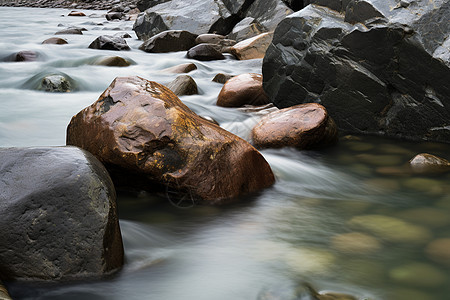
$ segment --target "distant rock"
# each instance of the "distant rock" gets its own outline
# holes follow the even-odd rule
[[[250,17],[256,20],[269,31],[273,31],[281,21],[289,15],[295,12],[287,6],[282,0],[255,0],[251,5],[249,9],[246,14],[246,17]]]
[[[49,38],[43,41],[42,44],[55,44],[59,45],[68,44],[67,40],[61,38],[55,37],[51,37],[53,38]]]
[[[235,26],[232,31],[228,36],[228,38],[235,40],[238,42],[248,39],[268,31],[268,30],[255,19],[250,17],[246,17],[238,23]]]
[[[450,141],[450,84],[450,48],[445,46],[449,43],[450,26],[441,22],[449,15],[450,1],[403,1],[409,3],[406,9],[399,1],[393,0],[380,1],[376,0],[340,1],[310,0],[316,5],[310,5],[282,20],[275,31],[272,44],[268,48],[263,65],[264,88],[278,108],[283,108],[306,102],[318,102],[325,106],[341,130],[349,132],[373,134],[416,140]]]
[[[74,116],[67,129],[67,144],[80,146],[94,154],[108,167],[116,183],[121,186],[129,186],[152,191],[165,191],[168,200],[178,202],[183,200],[198,203],[214,204],[235,201],[237,196],[257,191],[273,184],[274,177],[270,167],[261,154],[245,141],[196,115],[187,107],[166,86],[137,77],[122,77],[116,79],[97,101]]]
[[[119,56],[109,56],[105,57],[101,57],[95,60],[90,64],[94,65],[98,65],[116,67],[126,67],[131,65],[133,63],[128,60]]]
[[[287,15],[293,12],[280,0],[238,0],[234,1],[226,0],[209,0],[188,2],[184,0],[173,0],[151,7],[139,15],[133,27],[139,39],[146,40],[154,35],[166,30],[186,30],[196,34],[216,33],[222,35],[226,35],[230,33],[235,25],[243,18],[248,17],[252,17],[270,31],[275,29],[276,25]],[[186,18],[186,16],[196,16],[193,18]]]
[[[100,36],[93,41],[89,46],[89,48],[103,50],[107,50],[124,51],[131,50],[126,41],[126,40],[118,36],[102,35],[104,36]]]
[[[233,77],[226,82],[219,93],[216,105],[224,107],[241,107],[245,105],[262,105],[270,103],[270,100],[264,91],[262,85],[262,77],[260,74],[250,73],[246,73]]]
[[[37,52],[29,50],[23,50],[25,51],[20,51],[16,53],[10,55],[3,59],[3,61],[12,62],[30,62],[37,61],[41,55]]]
[[[186,51],[195,46],[196,42],[197,35],[184,30],[168,30],[153,36],[144,42],[138,49],[151,53],[162,53],[182,51]]]
[[[2,278],[9,280],[19,279],[38,280],[65,280],[101,278],[122,267],[124,256],[116,206],[116,197],[114,187],[107,172],[101,163],[92,154],[75,147],[37,147],[35,148],[0,148],[0,170],[2,177],[0,184],[0,229],[2,233],[2,241],[0,245],[0,266]]]
[[[228,80],[236,76],[234,75],[222,73],[219,73],[215,75],[215,77],[211,80],[214,82],[225,84]]]
[[[186,57],[189,58],[201,61],[223,60],[226,57],[212,44],[200,44],[190,48],[187,52]]]
[[[70,16],[75,16],[80,17],[87,16],[82,12],[76,11],[72,11],[67,15]]]
[[[230,48],[230,51],[237,59],[242,60],[264,58],[267,49],[272,41],[273,35],[273,31],[268,33],[264,33],[242,41],[236,44]]]
[[[78,28],[67,28],[69,29],[64,29],[59,31],[54,34],[56,35],[81,35],[83,34],[83,30]]]
[[[193,63],[186,63],[182,64],[171,67],[161,70],[161,72],[166,73],[188,73],[197,69],[197,66]]]
[[[167,85],[167,86],[174,94],[178,96],[187,95],[193,95],[198,94],[198,89],[197,85],[195,81],[191,76],[187,75],[179,75],[173,81],[168,84]]]

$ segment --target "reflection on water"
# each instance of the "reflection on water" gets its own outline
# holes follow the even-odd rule
[[[345,292],[360,298],[398,300],[446,299],[450,291],[450,173],[412,174],[405,164],[417,153],[426,152],[449,159],[450,146],[432,143],[408,143],[373,137],[342,137],[338,146],[322,151],[298,151],[294,149],[262,150],[278,179],[274,186],[257,194],[242,197],[240,203],[223,207],[179,207],[170,203],[164,195],[119,191],[118,200],[126,258],[124,269],[113,277],[98,281],[69,284],[7,283],[14,299],[213,299],[312,299],[304,289],[305,282],[319,290]],[[134,39],[126,40],[133,50],[123,56],[136,63],[126,68],[93,66],[88,63],[99,56],[99,50],[87,49],[87,45],[98,35],[110,32],[95,25],[101,22],[110,27],[119,27],[133,35],[130,22],[107,23],[102,17],[90,18],[92,22],[84,25],[88,30],[83,36],[67,37],[69,44],[61,46],[41,45],[42,41],[58,30],[57,23],[80,25],[88,20],[61,17],[67,10],[11,8],[0,8],[0,25],[5,33],[0,48],[0,57],[22,50],[35,50],[45,55],[46,60],[32,63],[0,63],[0,146],[64,145],[65,129],[73,115],[93,102],[116,76],[138,75],[162,83],[171,82],[177,75],[160,73],[162,69],[189,61],[182,52],[158,55],[143,53],[137,49],[141,42]],[[215,101],[222,85],[210,81],[216,73],[260,72],[261,60],[239,62],[229,59],[218,62],[195,62],[199,69],[189,74],[197,81],[201,94],[180,98],[198,114],[211,117],[227,129],[247,139],[251,128],[261,115],[247,111],[215,107]],[[81,90],[73,93],[54,94],[22,88],[24,82],[47,69],[62,72],[77,80]],[[19,16],[40,24],[31,28],[18,20]],[[118,55],[106,50],[104,55]]]

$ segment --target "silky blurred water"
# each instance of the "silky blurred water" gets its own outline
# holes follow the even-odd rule
[[[426,152],[450,159],[450,146],[445,144],[404,142],[372,137],[342,137],[338,146],[321,151],[300,151],[293,149],[267,150],[261,151],[274,171],[277,181],[274,186],[254,195],[243,197],[239,203],[222,207],[175,205],[170,201],[170,195],[118,191],[118,205],[126,258],[124,269],[110,278],[92,282],[59,283],[7,282],[13,299],[196,299],[238,300],[257,299],[311,299],[306,295],[295,295],[295,290],[306,282],[321,291],[334,291],[352,294],[361,299],[393,299],[398,300],[447,299],[449,293],[450,247],[429,251],[440,241],[450,238],[450,172],[427,175],[404,172],[406,163],[416,154]],[[35,62],[0,62],[0,147],[64,145],[66,128],[72,116],[95,101],[116,76],[138,76],[164,84],[174,79],[177,75],[161,73],[161,69],[192,61],[199,69],[190,73],[199,86],[200,94],[181,97],[182,101],[200,115],[212,117],[224,128],[248,140],[250,130],[262,114],[243,110],[217,107],[215,101],[222,85],[211,81],[218,72],[236,74],[248,72],[261,73],[261,60],[237,61],[228,56],[225,61],[201,62],[185,59],[185,53],[150,54],[137,50],[142,41],[137,40],[130,21],[107,22],[102,11],[84,11],[88,17],[68,17],[69,9],[0,8],[0,60],[18,51],[31,50],[38,51],[40,60]],[[35,75],[61,71],[77,81],[77,90],[70,93],[50,93],[34,90]],[[98,35],[127,32],[133,37],[126,41],[133,50],[120,52],[88,49],[89,45]],[[69,25],[87,28],[83,35],[65,35],[69,45],[41,45],[42,41]],[[118,54],[134,63],[130,66],[121,68],[90,65],[94,59]]]

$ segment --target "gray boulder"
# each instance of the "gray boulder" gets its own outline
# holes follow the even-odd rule
[[[149,8],[159,4],[162,3],[170,1],[171,0],[138,0],[136,4],[137,8],[142,12],[148,9]]]
[[[168,30],[155,35],[144,42],[139,48],[144,51],[151,53],[163,53],[181,51],[186,51],[196,45],[195,41],[198,35],[182,30]]]
[[[235,40],[238,42],[258,35],[262,33],[267,31],[267,29],[256,20],[254,18],[250,17],[246,17],[237,24],[236,25],[228,36],[228,38]]]
[[[185,30],[196,34],[215,33],[225,35],[229,33],[234,26],[244,15],[247,8],[253,0],[241,0],[237,1],[227,0],[212,0],[196,1],[172,0],[149,8],[138,16],[133,27],[139,39],[146,40],[154,35],[166,30]]]
[[[125,39],[119,36],[102,35],[104,36],[100,36],[93,41],[89,46],[89,48],[95,49],[106,50],[112,50],[116,51],[127,50],[131,50],[127,43]]]
[[[273,31],[282,19],[295,12],[287,6],[283,1],[279,0],[255,0],[249,9],[246,15],[247,17],[251,17],[255,19],[263,26],[269,31]]]
[[[0,229],[2,236],[0,243],[0,267],[2,279],[64,280],[94,278],[99,278],[116,270],[123,265],[123,248],[116,207],[115,191],[108,173],[101,163],[91,154],[76,147],[48,147],[44,148],[0,148],[0,170],[2,177],[0,184]]]
[[[276,29],[273,40],[266,53],[263,64],[264,88],[277,107],[282,108],[308,102],[315,102],[323,104],[340,129],[350,132],[374,134],[418,140],[450,141],[450,75],[449,44],[450,22],[442,22],[450,17],[450,2],[442,0],[430,2],[410,2],[408,7],[394,0],[352,0],[344,7],[345,1],[328,1],[310,0],[314,3],[326,2],[327,6],[346,13],[339,14],[325,7],[311,5],[283,20]]]

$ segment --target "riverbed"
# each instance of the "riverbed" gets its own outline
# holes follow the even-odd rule
[[[450,243],[444,244],[450,237],[450,173],[417,174],[409,172],[405,165],[417,154],[424,152],[450,159],[450,145],[427,142],[416,143],[373,137],[342,134],[338,146],[319,151],[301,151],[291,148],[261,151],[276,175],[276,185],[254,195],[241,197],[237,204],[216,207],[196,206],[189,202],[179,203],[172,201],[170,194],[118,191],[118,207],[126,259],[125,267],[116,275],[98,281],[47,284],[28,282],[6,282],[13,299],[88,299],[162,299],[229,300],[270,299],[310,299],[305,296],[295,296],[295,292],[306,283],[318,290],[348,293],[361,299],[414,300],[444,300],[450,293],[450,254]],[[2,31],[0,59],[24,49],[40,53],[36,62],[0,62],[0,147],[65,146],[66,128],[72,116],[95,101],[116,77],[136,75],[165,85],[177,76],[161,72],[165,68],[193,61],[199,69],[189,73],[199,86],[199,95],[181,96],[181,100],[198,114],[213,118],[224,128],[248,140],[252,127],[262,115],[238,109],[216,107],[215,102],[222,85],[211,81],[217,73],[237,74],[250,72],[261,73],[262,60],[237,61],[229,55],[224,61],[200,62],[185,58],[185,52],[150,54],[137,49],[141,43],[132,30],[133,21],[107,22],[103,15],[106,11],[84,11],[87,17],[68,17],[69,9],[14,8],[0,7],[0,27]],[[50,93],[33,89],[33,77],[41,73],[62,72],[73,78],[77,84],[76,90],[69,93]],[[88,45],[98,36],[126,32],[133,37],[126,40],[132,51],[112,51],[89,49]],[[69,26],[85,27],[84,35],[64,35],[68,45],[44,45],[40,43],[58,31]],[[130,67],[109,67],[90,64],[96,57],[118,55],[133,62]]]

